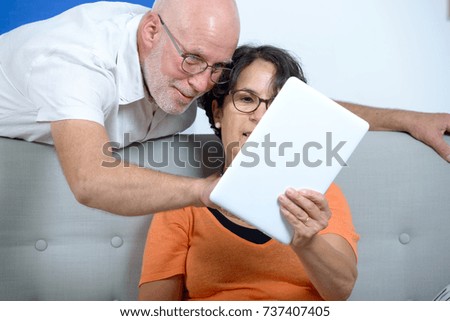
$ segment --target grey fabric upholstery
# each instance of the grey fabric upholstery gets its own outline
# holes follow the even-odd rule
[[[0,300],[136,300],[142,252],[151,216],[122,217],[83,206],[76,202],[63,176],[53,147],[0,137]],[[354,222],[361,237],[359,248],[359,277],[351,300],[432,300],[450,281],[450,257],[448,232],[450,225],[450,203],[448,199],[450,188],[450,166],[429,148],[405,134],[381,132],[368,134],[337,179],[351,206]],[[163,171],[190,176],[205,176],[217,170],[219,154],[217,140],[209,135],[171,137],[130,147],[116,154],[121,158]],[[199,166],[203,161],[207,166]]]

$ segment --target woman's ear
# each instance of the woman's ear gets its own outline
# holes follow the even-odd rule
[[[223,108],[219,107],[218,101],[217,100],[213,100],[212,105],[212,112],[214,123],[216,128],[220,128],[223,115]]]

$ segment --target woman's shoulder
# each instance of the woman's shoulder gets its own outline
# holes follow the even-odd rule
[[[328,189],[324,194],[328,201],[333,200],[337,200],[341,199],[345,200],[345,196],[342,190],[337,183],[332,183]]]
[[[162,221],[169,222],[167,221],[176,222],[174,221],[182,222],[186,222],[194,220],[197,216],[206,214],[204,213],[209,211],[206,207],[194,207],[191,206],[182,208],[159,212],[154,215],[153,220]]]

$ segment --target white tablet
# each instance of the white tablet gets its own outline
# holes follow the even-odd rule
[[[298,79],[292,76],[282,88],[246,142],[212,192],[210,198],[214,203],[251,224],[269,236],[287,244],[291,241],[293,234],[292,229],[280,212],[277,198],[290,187],[297,189],[312,189],[324,194],[369,128],[368,123]]]

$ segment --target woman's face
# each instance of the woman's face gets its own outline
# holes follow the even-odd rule
[[[239,151],[266,111],[266,105],[262,101],[257,110],[251,113],[243,113],[239,111],[234,107],[231,95],[226,96],[222,109],[218,107],[216,102],[212,105],[215,124],[220,123],[222,141],[225,152],[225,169],[229,166],[232,160]],[[275,68],[273,64],[261,59],[257,59],[243,70],[239,76],[234,91],[239,90],[246,90],[251,92],[262,99],[271,99],[274,95],[271,84],[275,73]]]

